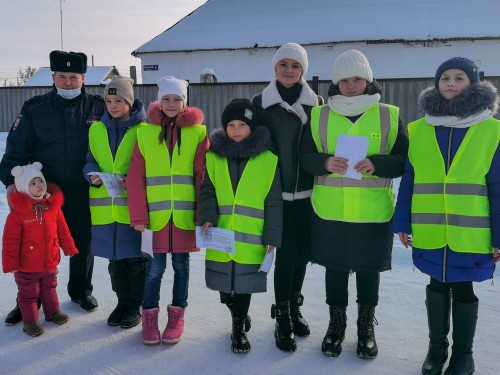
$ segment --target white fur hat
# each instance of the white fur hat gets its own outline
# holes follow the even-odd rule
[[[373,74],[366,56],[361,52],[357,50],[348,50],[337,57],[334,63],[332,83],[337,85],[340,80],[351,77],[358,77],[366,79],[369,83],[373,82]]]
[[[17,191],[27,194],[29,196],[33,199],[40,199],[40,197],[35,197],[30,194],[29,189],[29,184],[33,178],[39,177],[45,182],[46,182],[44,177],[41,171],[43,165],[39,162],[35,162],[32,164],[28,164],[24,166],[15,166],[11,171],[11,173],[14,177],[14,181]]]
[[[188,81],[178,79],[172,76],[166,76],[161,78],[157,83],[159,89],[158,92],[158,101],[161,101],[162,97],[169,94],[173,94],[179,96],[184,102],[184,104],[187,104],[188,96],[187,88],[188,88]]]
[[[296,43],[286,43],[279,48],[275,54],[273,58],[272,63],[273,71],[275,71],[277,63],[281,60],[286,59],[290,59],[298,62],[301,66],[303,71],[301,76],[305,76],[308,69],[308,59],[306,50],[300,45]]]

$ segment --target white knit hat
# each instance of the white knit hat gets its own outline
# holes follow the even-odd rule
[[[39,177],[45,182],[46,182],[44,177],[41,171],[43,165],[39,162],[34,162],[33,164],[29,164],[24,166],[15,166],[11,171],[11,173],[14,177],[14,181],[17,191],[24,193],[31,197],[33,199],[40,199],[39,197],[35,197],[30,194],[29,189],[29,184],[33,178]]]
[[[188,81],[178,79],[172,76],[166,76],[159,79],[157,84],[159,89],[158,92],[158,101],[161,101],[162,97],[169,94],[173,94],[179,96],[184,102],[184,104],[187,104],[188,96],[187,90],[188,86]]]
[[[128,103],[131,108],[134,102],[134,95],[133,86],[134,80],[130,78],[124,76],[114,75],[113,77],[106,86],[104,90],[104,98],[105,100],[107,95],[116,95],[121,97]]]
[[[275,71],[277,63],[281,60],[286,59],[290,59],[298,62],[301,66],[303,71],[301,76],[305,76],[308,69],[308,59],[306,50],[300,45],[296,43],[286,43],[279,48],[275,54],[273,58],[272,63],[273,71]]]
[[[337,57],[334,63],[332,83],[337,85],[340,80],[351,77],[358,77],[366,79],[369,83],[373,82],[373,74],[371,68],[367,59],[363,53],[357,50],[348,50]]]

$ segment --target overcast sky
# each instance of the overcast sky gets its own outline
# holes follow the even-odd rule
[[[94,65],[115,65],[122,75],[129,75],[129,67],[134,64],[140,77],[140,59],[130,55],[132,51],[164,31],[207,1],[204,0],[35,0],[11,0],[2,2],[2,22],[0,22],[0,86],[9,78],[16,79],[18,68],[50,66],[48,56],[51,50],[80,51],[88,55],[88,64],[91,65],[93,55]],[[60,5],[62,5],[62,48],[61,45],[61,18]]]

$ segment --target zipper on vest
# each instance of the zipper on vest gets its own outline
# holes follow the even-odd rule
[[[170,139],[169,141],[170,147],[167,147],[167,151],[169,152],[170,160],[170,166],[172,166],[174,145],[173,139],[174,121],[170,120],[169,124],[167,126],[169,127],[165,130],[169,131],[170,129]],[[168,222],[169,228],[169,246],[168,253],[169,251],[172,255],[173,253],[173,219],[175,206],[173,204],[171,211],[171,215]],[[173,178],[174,176],[172,174],[171,179],[172,177],[171,183],[173,183]]]
[[[447,174],[450,168],[451,162],[451,150],[453,134],[453,128],[451,128],[448,140],[447,160],[446,161],[446,174]],[[449,249],[448,244],[444,246],[443,257],[442,276],[443,282],[447,282],[446,281],[447,276],[446,273],[447,253]]]

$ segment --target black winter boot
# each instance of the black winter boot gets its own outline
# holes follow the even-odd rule
[[[250,351],[251,347],[250,343],[245,333],[244,328],[244,318],[240,318],[233,316],[232,321],[231,347],[231,349],[235,353],[246,353]]]
[[[114,310],[112,311],[107,320],[107,324],[111,326],[119,326],[121,323],[122,317],[127,308],[128,300],[128,286],[127,273],[126,260],[115,261],[117,260],[111,260],[108,265],[108,271],[110,275],[112,289],[116,294],[118,299],[118,303]]]
[[[453,340],[452,353],[447,370],[445,371],[444,375],[469,375],[474,373],[475,367],[472,349],[478,315],[478,301],[471,303],[463,303],[453,300],[452,306],[453,328],[452,336]]]
[[[272,305],[271,312],[271,316],[273,319],[276,318],[275,331],[274,333],[276,341],[276,346],[281,350],[287,352],[292,352],[296,350],[296,343],[293,331],[293,325],[290,314],[290,301],[280,302],[275,305]]]
[[[428,352],[422,367],[422,375],[440,375],[444,365],[448,357],[448,347],[449,345],[447,336],[450,328],[450,293],[445,294],[433,292],[427,288],[426,293],[426,303],[429,332],[429,347]]]
[[[245,332],[249,332],[251,328],[251,317],[247,314],[243,321],[244,325],[244,330]],[[229,309],[231,313],[232,316],[235,316],[235,308],[233,303],[226,303],[226,305]]]
[[[292,292],[292,296],[290,302],[290,313],[292,321],[293,327],[293,331],[297,336],[301,337],[305,337],[310,335],[310,329],[306,320],[302,316],[300,308],[303,304],[304,296],[299,292]]]
[[[322,352],[326,355],[330,357],[336,357],[341,354],[342,349],[341,345],[343,341],[345,336],[346,324],[347,320],[346,311],[346,306],[330,306],[329,309],[330,315],[330,319],[328,329],[322,343]]]
[[[363,359],[372,359],[376,357],[378,353],[378,349],[374,332],[374,323],[378,325],[378,323],[375,317],[375,306],[370,306],[358,305],[358,319],[357,323],[358,333],[357,356]]]
[[[5,325],[10,326],[16,325],[18,323],[22,321],[22,315],[21,311],[17,302],[17,297],[16,300],[16,305],[8,314],[5,320]],[[37,302],[38,308],[39,310],[41,306],[41,301],[39,298]]]
[[[22,321],[22,314],[20,309],[18,305],[16,303],[16,305],[8,314],[5,320],[5,325],[12,326]]]
[[[122,316],[121,322],[120,324],[121,328],[126,329],[134,327],[139,324],[142,320],[140,309],[143,301],[144,293],[144,288],[146,269],[147,259],[145,257],[129,259],[127,267],[128,291],[128,301],[126,309]]]

